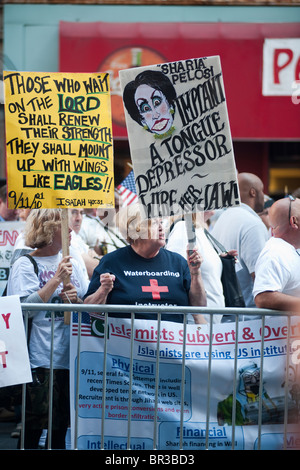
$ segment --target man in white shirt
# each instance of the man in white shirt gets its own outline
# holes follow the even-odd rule
[[[72,230],[71,237],[70,254],[76,258],[80,257],[79,261],[83,262],[89,279],[90,279],[96,266],[98,265],[99,260],[97,257],[97,253],[85,243],[79,234],[81,228],[83,217],[83,209],[78,209],[74,208],[68,210],[69,216],[69,225]]]
[[[81,227],[79,233],[80,236],[87,245],[95,250],[98,256],[102,256],[128,244],[121,235],[118,235],[116,227],[112,226],[113,216],[108,216],[105,221],[102,217],[102,212],[98,209],[85,209]],[[113,211],[113,215],[115,213],[114,209],[107,209],[106,212]]]
[[[95,250],[98,255],[102,256],[106,251],[108,242],[108,238],[105,232],[103,225],[99,219],[96,214],[96,209],[85,209],[79,234],[83,241],[91,248]]]
[[[269,218],[273,236],[266,244],[257,261],[255,269],[256,274],[253,292],[257,307],[279,310],[300,312],[300,199],[289,196],[275,202],[269,210]]]
[[[241,201],[241,205],[224,210],[214,225],[212,232],[213,236],[227,249],[236,249],[239,257],[236,266],[237,275],[244,298],[246,307],[251,308],[255,307],[255,304],[252,292],[255,275],[255,263],[260,253],[269,237],[267,229],[258,214],[263,210],[264,204],[264,190],[263,182],[256,175],[249,173],[238,173],[238,179]],[[254,318],[252,315],[244,318],[248,320]]]

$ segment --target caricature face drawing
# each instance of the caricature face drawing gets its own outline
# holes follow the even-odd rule
[[[160,71],[156,70],[145,70],[136,76],[134,80],[130,81],[125,87],[123,94],[124,104],[131,118],[135,121],[147,131],[155,135],[156,138],[162,138],[166,135],[173,132],[174,128],[173,125],[175,109],[174,103],[176,98],[176,91],[169,78]]]
[[[173,121],[172,109],[163,93],[159,90],[151,87],[151,86],[145,84],[140,86],[136,89],[134,100],[141,116],[143,125],[147,127],[151,133],[161,134],[165,133],[171,128]]]

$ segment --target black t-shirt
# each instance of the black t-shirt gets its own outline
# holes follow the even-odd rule
[[[144,258],[139,255],[128,245],[104,256],[99,263],[92,276],[86,297],[95,292],[100,287],[100,274],[108,272],[115,275],[114,289],[109,293],[107,300],[107,304],[119,305],[132,305],[151,306],[155,305],[176,306],[189,306],[189,292],[191,279],[187,261],[180,255],[162,248],[156,256],[152,258]],[[167,314],[161,316],[162,320],[166,320],[178,322],[183,322],[183,316],[178,314]],[[156,319],[157,315],[153,313],[144,314],[136,314],[136,318]],[[119,316],[125,318],[130,317],[130,314],[110,314],[110,316]]]

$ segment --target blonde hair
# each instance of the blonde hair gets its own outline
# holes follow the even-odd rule
[[[123,237],[131,244],[136,240],[141,238],[145,239],[149,238],[149,220],[143,219],[139,203],[135,203],[128,206],[121,208],[117,214],[117,225]]]
[[[33,248],[41,248],[46,246],[51,245],[55,233],[61,223],[61,209],[33,209],[30,213],[26,221],[24,232],[24,237],[26,246]]]

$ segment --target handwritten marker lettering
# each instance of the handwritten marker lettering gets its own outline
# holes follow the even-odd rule
[[[8,201],[9,208],[23,208],[84,207],[114,207],[114,184],[113,143],[109,77],[109,73],[79,74],[42,73],[36,72],[4,72],[5,90],[5,103]]]

